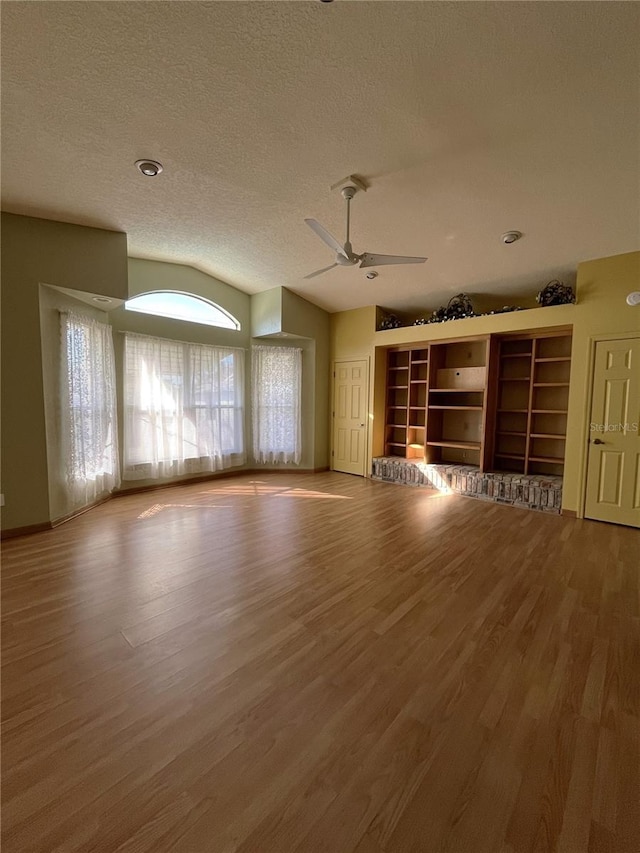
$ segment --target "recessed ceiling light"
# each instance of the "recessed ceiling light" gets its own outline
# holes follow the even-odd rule
[[[374,271],[370,271],[365,274],[366,279],[372,280],[379,276],[378,272]]]
[[[511,244],[517,241],[523,236],[521,232],[514,230],[513,231],[509,231],[502,234],[501,239],[504,244]]]
[[[144,159],[135,161],[135,165],[144,176],[151,177],[156,176],[163,171],[163,167],[161,163],[157,161],[149,159]]]
[[[627,304],[631,306],[640,305],[640,291],[636,291],[628,294],[626,298]]]
[[[108,297],[104,296],[96,296],[92,297],[93,301],[97,303],[111,303],[112,299]]]

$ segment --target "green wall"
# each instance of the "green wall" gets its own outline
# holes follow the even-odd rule
[[[65,515],[66,505],[58,450],[59,344],[59,310],[72,305],[106,319],[113,325],[118,375],[122,375],[124,331],[246,349],[246,426],[247,468],[255,467],[251,457],[250,380],[250,349],[253,338],[264,344],[264,334],[303,348],[303,455],[300,470],[328,466],[328,383],[329,314],[280,287],[252,296],[189,266],[127,257],[126,234],[9,214],[2,214],[2,489],[6,503],[2,511],[2,530],[12,530],[57,520]],[[198,294],[221,305],[241,322],[239,332],[125,311],[122,304],[129,296],[165,288]],[[104,314],[91,299],[94,294],[112,298],[115,304]],[[144,486],[145,481],[123,481],[122,489]],[[122,384],[118,385],[118,409],[122,413]]]
[[[7,529],[43,523],[50,519],[46,428],[43,383],[39,284],[58,285],[85,292],[119,298],[127,298],[126,234],[10,214],[2,214],[2,249],[1,273],[2,317],[2,489],[5,499],[2,515],[2,528]]]

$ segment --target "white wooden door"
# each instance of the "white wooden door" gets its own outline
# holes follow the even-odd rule
[[[640,435],[639,431],[640,411],[640,339],[611,340],[596,343],[596,353],[590,423],[585,516],[593,519],[640,527]]]
[[[333,433],[332,470],[364,476],[366,472],[366,454],[368,402],[368,373],[366,360],[336,362],[334,366]]]

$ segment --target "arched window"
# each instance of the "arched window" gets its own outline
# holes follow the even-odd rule
[[[154,291],[135,296],[125,302],[125,308],[128,310],[196,323],[236,330],[240,330],[241,326],[236,318],[216,304],[202,297],[182,292],[172,291]]]

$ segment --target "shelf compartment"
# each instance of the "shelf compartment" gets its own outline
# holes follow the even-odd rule
[[[431,389],[428,396],[429,408],[451,407],[462,408],[470,407],[476,409],[483,409],[484,395],[483,391],[474,390],[464,391],[453,389]]]
[[[486,383],[486,367],[482,366],[473,366],[475,367],[445,368],[437,370],[436,377],[436,386],[433,390],[443,390],[447,389],[456,390],[475,390],[479,388],[483,389]]]
[[[510,453],[496,452],[495,454],[496,458],[513,460],[524,461],[526,455],[522,454],[514,454]]]
[[[560,335],[538,338],[536,341],[536,348],[535,359],[541,359],[570,358],[572,341],[571,334]]]
[[[530,358],[532,353],[533,341],[531,338],[517,338],[512,340],[504,339],[500,340],[500,358]]]

